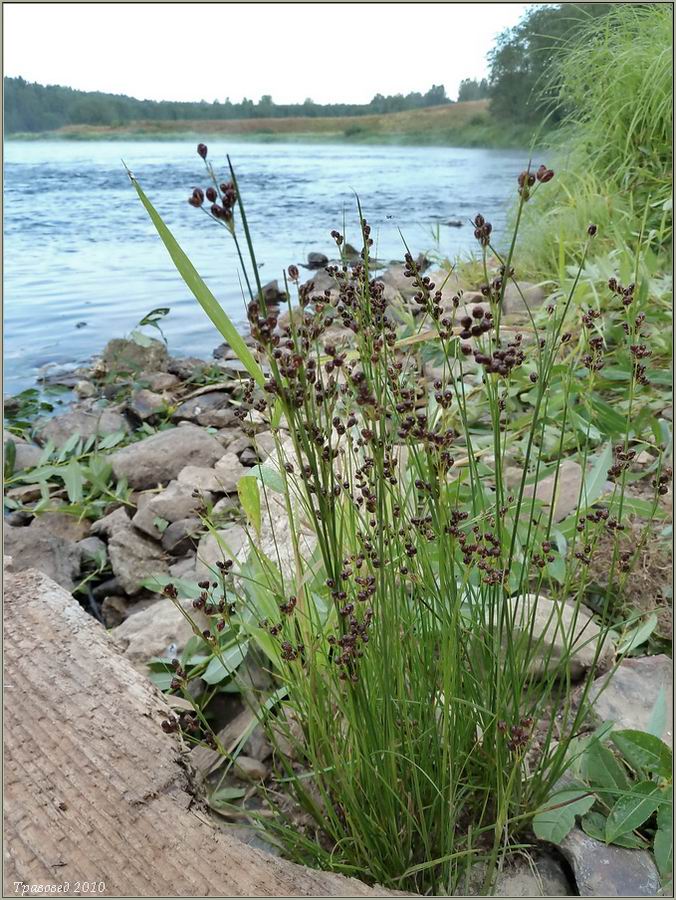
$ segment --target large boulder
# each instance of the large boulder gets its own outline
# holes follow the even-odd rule
[[[131,526],[120,529],[112,534],[108,542],[108,551],[112,570],[120,586],[126,594],[132,595],[141,591],[143,580],[155,575],[168,573],[168,559],[157,543],[141,534]]]
[[[531,594],[520,597],[508,598],[510,621],[514,623],[511,632],[512,640],[524,643],[530,639],[530,671],[535,675],[544,675],[564,665],[573,681],[581,679],[592,667],[601,630],[584,609],[572,603],[557,602],[543,596]],[[596,672],[607,671],[611,666],[615,653],[615,648],[610,637],[606,635],[596,665]]]
[[[212,495],[208,492],[204,492],[199,496],[195,496],[191,487],[172,480],[165,490],[157,494],[141,495],[144,499],[139,502],[138,509],[132,520],[134,526],[149,536],[159,540],[163,537],[161,530],[157,527],[156,520],[161,519],[169,523],[194,517],[202,511],[204,504],[212,502]]]
[[[222,455],[222,444],[202,428],[192,425],[183,425],[179,427],[160,432],[141,441],[121,449],[111,455],[110,462],[116,479],[126,478],[129,485],[136,489],[145,489],[176,479],[183,466],[192,465],[211,467]]]
[[[93,408],[87,409],[74,409],[49,419],[41,419],[36,423],[35,434],[39,443],[44,444],[50,439],[56,447],[61,447],[76,433],[85,439],[94,435],[104,436],[118,432],[129,432],[128,422],[119,412],[105,408],[99,409]]]
[[[27,527],[4,526],[4,553],[12,557],[12,563],[7,569],[11,572],[18,572],[30,569],[37,569],[66,589],[72,592],[80,570],[81,554],[74,542],[33,524]]]
[[[109,341],[102,354],[102,360],[108,372],[114,374],[137,374],[141,372],[152,372],[163,371],[166,367],[168,359],[166,346],[163,342],[155,339],[147,339],[147,345],[142,345],[132,340],[115,338]]]
[[[161,598],[141,611],[131,613],[122,624],[112,629],[111,634],[123,654],[136,668],[147,674],[146,664],[152,657],[178,656],[194,633],[190,624],[174,602],[167,598]],[[192,606],[192,601],[183,600],[179,603],[191,617],[202,624],[204,618]]]
[[[86,538],[90,530],[89,520],[55,510],[39,514],[34,519],[30,527],[33,531],[46,532],[73,542],[78,542]]]

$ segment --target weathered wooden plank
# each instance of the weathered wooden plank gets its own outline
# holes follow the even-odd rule
[[[4,695],[4,896],[17,896],[16,884],[62,886],[61,896],[83,895],[158,897],[244,896],[331,897],[393,896],[388,892],[342,876],[318,872],[278,859],[214,828],[193,796],[184,752],[177,737],[163,733],[160,723],[170,711],[160,693],[117,652],[105,632],[66,591],[35,570],[5,576],[4,605],[5,690]]]

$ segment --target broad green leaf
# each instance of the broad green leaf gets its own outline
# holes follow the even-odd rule
[[[169,583],[176,587],[181,598],[194,599],[200,595],[201,589],[197,583],[185,579],[172,577],[168,575],[157,574],[159,575],[150,576],[142,581],[141,586],[146,588],[154,592],[161,592]]]
[[[242,643],[233,645],[220,651],[217,657],[215,654],[201,678],[208,684],[215,684],[223,680],[232,674],[246,657],[248,650],[248,641]]]
[[[666,744],[652,734],[636,730],[620,730],[612,733],[612,739],[624,757],[633,768],[643,769],[666,778],[671,777],[672,767],[672,751]]]
[[[534,832],[539,839],[558,844],[566,837],[575,825],[575,817],[589,811],[595,802],[595,796],[582,788],[559,790],[552,795],[534,816],[532,824]]]
[[[152,339],[138,330],[133,330],[130,335],[130,339],[138,345],[142,347],[149,347],[152,343]]]
[[[99,449],[103,450],[112,448],[122,441],[126,436],[125,431],[117,431],[103,437],[98,444]]]
[[[660,804],[661,792],[659,785],[650,781],[644,781],[637,784],[627,793],[619,797],[609,814],[606,826],[606,840],[613,843],[618,837],[632,832],[639,827],[653,814]]]
[[[613,460],[612,445],[608,443],[592,468],[587,474],[584,481],[581,497],[581,508],[588,507],[592,505],[603,493],[604,485],[608,478],[608,469],[612,466]]]
[[[169,525],[169,521],[159,516],[155,516],[153,519],[153,524],[158,530],[162,535]]]
[[[581,767],[582,775],[593,787],[608,790],[625,790],[629,787],[626,775],[610,748],[594,741],[589,747],[584,754]],[[602,799],[606,799],[605,794]]]
[[[582,818],[580,823],[583,831],[589,836],[601,842],[606,843],[606,817],[600,813],[591,811]],[[648,847],[647,842],[643,841],[639,836],[632,833],[629,833],[618,837],[612,842],[618,846],[624,847],[628,849],[640,849]]]
[[[171,683],[173,679],[174,675],[173,671],[168,671],[149,671],[148,676],[149,680],[154,684],[162,691],[169,691],[171,687]]]
[[[249,521],[256,531],[259,536],[261,531],[261,503],[258,482],[256,477],[247,475],[240,478],[237,484],[237,490],[241,505]]]
[[[662,686],[659,691],[650,718],[646,731],[659,739],[661,739],[666,727],[667,715],[667,704],[665,688]]]
[[[227,787],[223,787],[213,792],[208,799],[209,805],[216,807],[222,806],[231,802],[231,801],[243,798],[247,792],[247,788]]]
[[[274,468],[269,465],[263,465],[259,464],[251,468],[249,477],[253,477],[261,481],[265,486],[278,493],[284,493],[285,489],[284,481],[280,473]]]
[[[670,788],[665,794],[657,812],[657,829],[654,839],[654,849],[655,859],[663,882],[669,882],[673,875],[673,815],[672,792]],[[665,889],[667,884],[662,884]]]
[[[76,432],[70,436],[60,450],[58,457],[58,461],[64,461],[72,452],[77,446],[80,439],[80,433]]]
[[[60,470],[60,474],[66,488],[68,497],[71,503],[77,503],[81,501],[83,496],[83,492],[84,478],[81,464],[73,457],[66,466]]]
[[[264,374],[244,341],[232,322],[204,282],[182,249],[149,200],[132,174],[128,172],[131,181],[179,273],[188,287],[225,340],[236,354],[254,380],[262,387],[265,383]]]
[[[4,445],[4,476],[6,480],[13,475],[15,469],[16,455],[16,446],[13,440],[7,440]]]
[[[617,647],[618,654],[625,654],[646,642],[657,626],[657,616],[652,614],[643,621],[639,623],[623,636]]]

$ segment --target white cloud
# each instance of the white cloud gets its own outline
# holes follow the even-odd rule
[[[255,99],[270,93],[276,102],[302,102],[307,96],[318,102],[367,102],[373,95],[426,90],[434,83],[444,83],[449,96],[455,98],[460,79],[486,75],[486,55],[499,31],[516,23],[530,4],[496,3],[377,3],[343,4],[286,3],[250,4],[127,3],[75,4],[4,3],[3,7],[5,75],[22,75],[26,80],[124,94],[151,100]]]

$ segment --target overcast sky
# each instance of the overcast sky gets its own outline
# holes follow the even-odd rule
[[[486,55],[499,31],[516,24],[530,3],[408,3],[304,4],[282,3],[172,4],[168,3],[50,4],[4,2],[4,74],[42,83],[63,85],[85,90],[98,90],[154,100],[257,99],[269,93],[277,103],[301,102],[309,96],[316,102],[368,102],[375,93],[390,94],[427,90],[433,83],[445,85],[449,97],[455,100],[460,79],[486,75]]]

